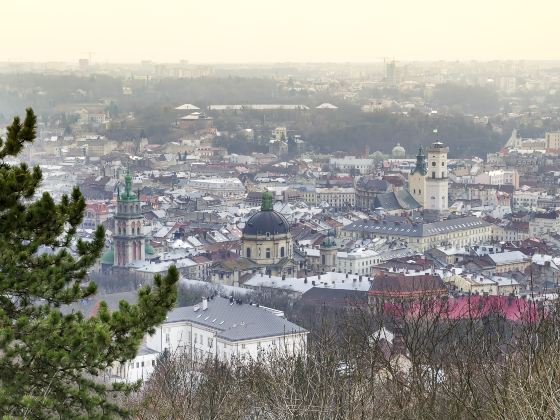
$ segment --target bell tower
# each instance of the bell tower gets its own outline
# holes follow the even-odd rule
[[[145,237],[142,232],[143,220],[139,198],[139,194],[135,194],[132,190],[132,177],[128,171],[125,177],[125,190],[122,194],[118,190],[117,197],[117,211],[115,217],[115,231],[113,236],[115,248],[114,257],[114,267],[125,267],[131,262],[145,259]]]
[[[442,142],[437,141],[432,144],[428,151],[428,164],[426,182],[425,205],[425,210],[434,211],[443,213],[448,211],[448,179],[447,156],[449,149]]]

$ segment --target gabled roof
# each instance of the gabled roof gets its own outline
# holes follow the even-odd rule
[[[200,108],[192,104],[183,104],[183,105],[176,107],[175,110],[199,110]]]

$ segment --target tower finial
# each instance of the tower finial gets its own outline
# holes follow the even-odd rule
[[[264,191],[262,195],[261,211],[271,211],[273,208],[273,198],[272,193],[268,192],[270,191]]]

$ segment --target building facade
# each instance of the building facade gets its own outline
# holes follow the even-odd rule
[[[415,222],[405,218],[395,218],[376,220],[362,220],[354,222],[341,229],[341,236],[359,239],[370,239],[381,238],[393,241],[400,241],[416,252],[423,252],[432,248],[442,246],[463,247],[493,240],[493,225],[477,217],[471,216],[432,222]]]

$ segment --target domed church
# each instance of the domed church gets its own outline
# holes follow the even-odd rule
[[[220,261],[212,266],[212,281],[216,283],[236,286],[243,283],[243,280],[258,272],[264,275],[285,276],[290,276],[296,273],[298,265],[293,259],[293,246],[289,223],[284,216],[273,210],[273,196],[269,191],[262,194],[261,210],[248,219],[242,233],[240,259]]]
[[[262,198],[261,210],[248,219],[243,230],[242,241],[242,256],[259,264],[276,264],[285,258],[292,258],[292,238],[289,229],[289,224],[285,217],[273,210],[273,198],[271,192],[264,192]]]

